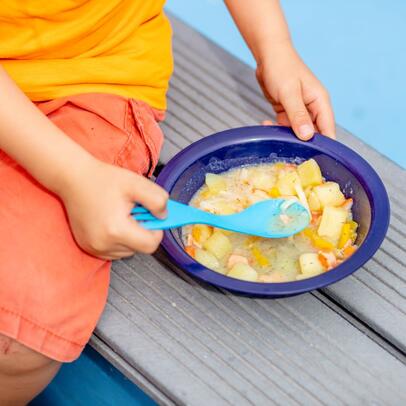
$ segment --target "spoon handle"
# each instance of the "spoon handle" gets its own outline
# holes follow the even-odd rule
[[[162,230],[180,227],[185,225],[194,224],[205,224],[221,228],[226,228],[229,222],[224,218],[228,216],[221,216],[209,213],[193,207],[169,199],[167,207],[168,214],[166,218],[164,219],[153,218],[141,224],[143,227],[150,230]]]

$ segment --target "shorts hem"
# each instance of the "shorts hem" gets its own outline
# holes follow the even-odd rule
[[[47,357],[59,362],[71,362],[79,357],[85,346],[71,341],[64,338],[59,335],[12,311],[7,309],[0,305],[0,333]]]

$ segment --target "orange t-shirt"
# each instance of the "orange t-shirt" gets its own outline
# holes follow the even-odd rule
[[[82,93],[111,93],[142,100],[159,109],[164,109],[166,105],[165,97],[173,65],[171,51],[171,31],[169,22],[163,11],[165,0],[0,0],[0,62],[25,93],[34,101],[42,101]]]

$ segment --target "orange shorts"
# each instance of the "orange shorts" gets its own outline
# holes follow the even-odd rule
[[[109,283],[110,262],[99,259],[86,253],[74,242],[61,201],[42,187],[18,164],[0,150],[0,333],[12,338],[32,349],[58,361],[69,362],[77,358],[88,341],[105,305]],[[150,175],[157,162],[163,139],[162,133],[157,122],[163,118],[163,113],[153,110],[143,102],[105,94],[84,94],[41,103],[37,105],[51,120],[69,136],[99,159],[131,170],[144,175]]]

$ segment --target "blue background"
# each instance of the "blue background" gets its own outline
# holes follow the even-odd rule
[[[295,46],[304,60],[330,92],[336,116],[337,122],[405,168],[406,166],[405,148],[406,144],[402,121],[406,116],[406,106],[404,98],[406,93],[405,75],[406,71],[406,0],[358,0],[354,1],[346,0],[337,1],[325,0],[283,0],[282,4],[288,21]],[[166,9],[191,25],[211,39],[251,66],[256,65],[226,9],[222,0],[168,0]]]
[[[43,393],[30,403],[30,406],[123,406],[129,405],[134,406],[156,406],[156,403],[130,381],[124,377],[121,373],[89,346],[88,345],[78,360],[72,363],[68,363],[63,365],[56,377]]]

